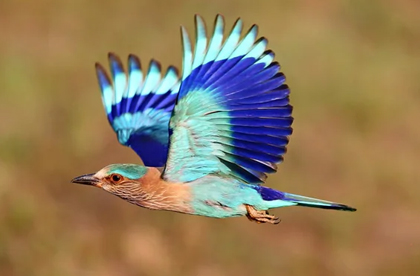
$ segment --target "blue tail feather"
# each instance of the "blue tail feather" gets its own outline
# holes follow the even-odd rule
[[[311,207],[316,208],[328,209],[348,211],[356,211],[356,209],[352,207],[346,205],[328,201],[307,197],[288,193],[275,190],[267,187],[261,186],[255,186],[254,189],[258,191],[258,192],[265,201],[274,201],[278,200],[296,203],[297,206]]]

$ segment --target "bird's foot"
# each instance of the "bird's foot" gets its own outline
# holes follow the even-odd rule
[[[245,205],[247,212],[247,214],[246,215],[249,220],[252,221],[259,223],[268,223],[277,224],[281,221],[280,220],[279,218],[272,215],[269,215],[268,211],[264,210],[256,210],[253,206],[249,205]]]

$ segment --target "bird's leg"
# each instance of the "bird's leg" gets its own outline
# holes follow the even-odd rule
[[[264,210],[256,210],[253,206],[244,204],[246,205],[245,206],[247,211],[246,217],[251,221],[254,221],[258,223],[266,223],[266,222],[274,224],[278,224],[280,221],[280,219],[279,218],[272,215],[269,215],[268,211]]]

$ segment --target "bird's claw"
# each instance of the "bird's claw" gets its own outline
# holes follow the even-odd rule
[[[245,205],[247,212],[247,214],[246,215],[249,220],[252,221],[259,223],[266,223],[277,224],[281,221],[280,218],[276,217],[272,215],[269,215],[268,211],[264,210],[256,210],[253,206],[249,205]]]

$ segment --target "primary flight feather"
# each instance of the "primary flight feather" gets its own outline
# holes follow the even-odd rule
[[[224,19],[219,14],[215,21],[213,32],[209,40],[204,20],[199,16],[195,16],[196,38],[194,50],[187,32],[182,26],[181,31],[183,46],[183,70],[181,78],[174,67],[169,67],[166,74],[162,77],[159,63],[152,60],[145,75],[142,70],[139,59],[131,54],[128,59],[128,72],[126,73],[119,58],[113,54],[109,55],[111,78],[100,64],[96,68],[104,106],[110,123],[117,134],[120,143],[133,149],[142,159],[145,166],[133,164],[115,164],[107,166],[96,173],[76,177],[72,182],[97,186],[134,204],[151,209],[172,211],[218,218],[245,216],[256,222],[279,223],[279,218],[268,214],[269,209],[294,205],[330,209],[352,211],[357,209],[341,204],[287,193],[262,186],[268,174],[276,172],[278,163],[282,161],[292,130],[292,107],[289,103],[289,90],[279,64],[274,61],[274,53],[267,49],[267,39],[257,36],[258,28],[255,24],[242,36],[243,23],[239,18],[225,38]]]

